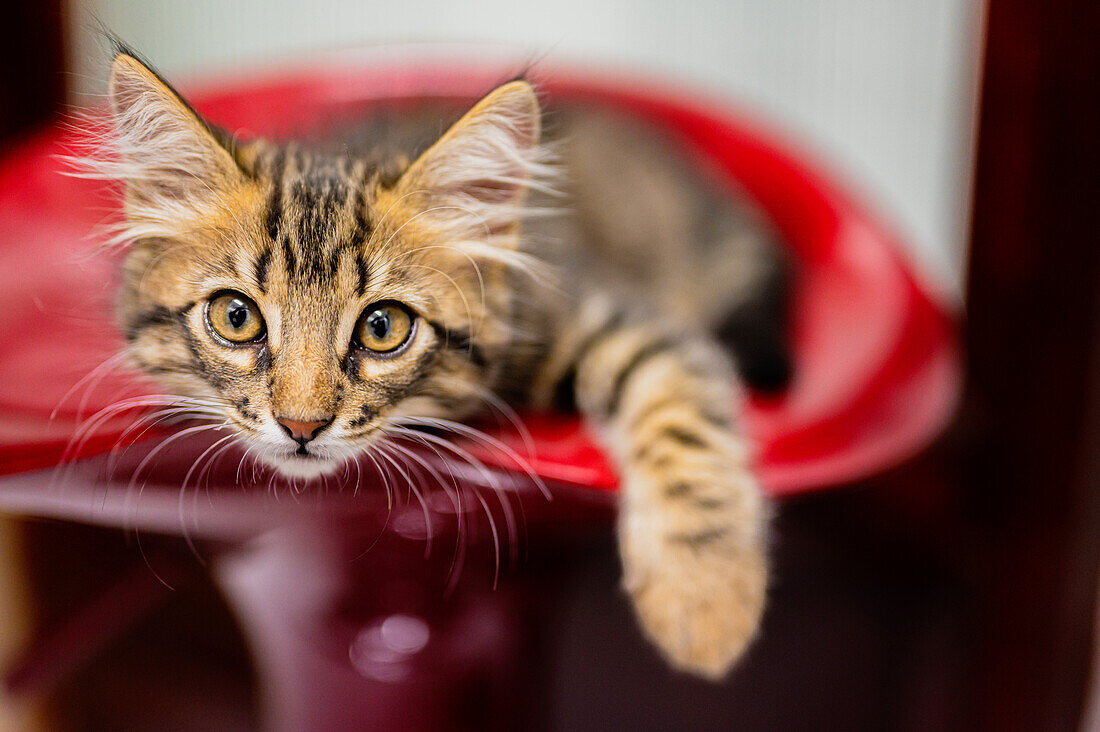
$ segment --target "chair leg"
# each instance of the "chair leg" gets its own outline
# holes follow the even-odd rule
[[[36,628],[33,613],[32,591],[26,573],[26,559],[23,551],[22,522],[13,518],[0,518],[0,668],[7,669],[20,658]],[[40,699],[16,696],[6,687],[0,690],[0,732],[49,729],[51,725],[45,706]]]
[[[524,679],[532,663],[524,637],[528,625],[522,589],[511,586],[493,587],[493,566],[477,543],[470,547],[460,581],[448,595],[451,555],[447,550],[425,559],[423,544],[388,530],[376,540],[378,529],[352,519],[334,519],[280,529],[219,558],[214,573],[236,613],[252,651],[260,682],[266,729],[322,730],[493,729],[531,728]],[[448,543],[437,535],[436,546]]]

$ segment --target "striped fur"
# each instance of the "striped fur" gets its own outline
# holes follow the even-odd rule
[[[644,627],[676,666],[715,678],[722,676],[754,633],[763,608],[766,579],[766,509],[750,470],[746,446],[734,431],[734,375],[727,358],[703,335],[684,331],[681,324],[626,318],[615,328],[598,330],[575,362],[575,395],[579,407],[597,426],[621,471],[622,489],[619,537],[625,584]]]
[[[118,144],[114,158],[93,165],[94,172],[126,183],[126,259],[117,313],[134,362],[173,391],[217,403],[256,456],[290,477],[313,478],[344,464],[404,421],[471,416],[494,392],[521,406],[575,406],[596,429],[620,468],[623,484],[619,530],[626,585],[644,629],[676,667],[713,678],[724,674],[755,633],[765,594],[767,510],[750,470],[747,448],[736,429],[736,378],[732,363],[711,336],[783,269],[760,221],[701,179],[679,150],[643,128],[608,117],[560,110],[551,117],[562,164],[550,166],[539,103],[526,82],[509,82],[483,99],[434,142],[429,134],[403,150],[325,153],[322,146],[228,141],[192,111],[170,87],[125,53],[114,61],[111,90]],[[373,354],[353,345],[355,323],[373,302],[402,302],[416,320],[408,342],[392,354]],[[206,319],[207,303],[227,290],[253,300],[267,324],[263,340],[235,345],[214,334]],[[294,441],[279,419],[324,425],[308,445]],[[530,215],[556,207],[562,215],[538,221]],[[573,205],[564,208],[553,187],[568,191]],[[551,186],[555,169],[566,173]]]

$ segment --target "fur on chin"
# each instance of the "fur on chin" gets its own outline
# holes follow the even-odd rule
[[[286,478],[310,481],[332,473],[342,464],[340,461],[313,456],[309,457],[302,457],[295,454],[274,456],[265,456],[260,460]]]

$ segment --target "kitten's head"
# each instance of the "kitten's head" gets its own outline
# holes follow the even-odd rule
[[[117,313],[135,363],[172,392],[213,402],[261,459],[290,476],[313,477],[336,468],[402,417],[454,416],[480,400],[496,355],[510,340],[505,270],[524,261],[516,246],[523,193],[540,167],[538,102],[527,82],[511,82],[490,93],[414,162],[325,156],[298,147],[235,141],[205,123],[175,91],[135,58],[123,52],[113,61],[109,95],[117,150],[113,159],[99,162],[99,172],[125,183],[125,234],[129,243]]]

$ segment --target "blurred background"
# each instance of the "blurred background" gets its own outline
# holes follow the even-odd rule
[[[118,34],[174,80],[215,76],[309,59],[310,55],[374,44],[450,42],[504,45],[526,58],[569,61],[651,73],[692,83],[726,98],[803,142],[835,169],[844,172],[862,195],[895,222],[931,279],[955,299],[961,294],[984,4],[975,0],[876,3],[865,0],[733,0],[685,3],[569,0],[521,4],[505,0],[373,2],[354,0],[254,0],[174,2],[167,0],[85,0],[73,3],[67,20],[74,93],[102,90],[106,67],[103,45],[94,35],[99,23]]]
[[[0,48],[0,146],[53,118],[64,105],[102,92],[108,56],[96,28],[110,28],[176,80],[225,77],[293,65],[339,49],[445,42],[503,48],[527,58],[633,71],[688,83],[758,118],[837,176],[902,236],[915,267],[958,319],[967,356],[963,402],[947,433],[928,449],[882,476],[781,504],[776,530],[777,585],[759,651],[730,683],[714,688],[670,676],[648,661],[613,585],[617,570],[609,540],[571,582],[563,613],[570,626],[549,654],[558,673],[544,691],[547,726],[556,729],[726,729],[732,718],[748,729],[1100,729],[1100,706],[1091,668],[1100,535],[1100,229],[1096,172],[1100,167],[1100,5],[1085,2],[788,0],[590,2],[570,0],[524,6],[502,0],[373,2],[349,0],[45,0],[5,7]],[[85,666],[68,693],[70,706],[104,715],[77,728],[110,728],[104,700],[133,686],[142,674],[118,670],[147,662],[140,638],[162,638],[165,626],[224,665],[199,697],[229,706],[252,688],[231,686],[249,665],[213,589],[204,585],[170,603],[155,626]],[[93,532],[48,560],[61,565],[75,552],[128,552]],[[592,658],[595,645],[618,647],[620,656]],[[154,697],[170,708],[171,688]]]

